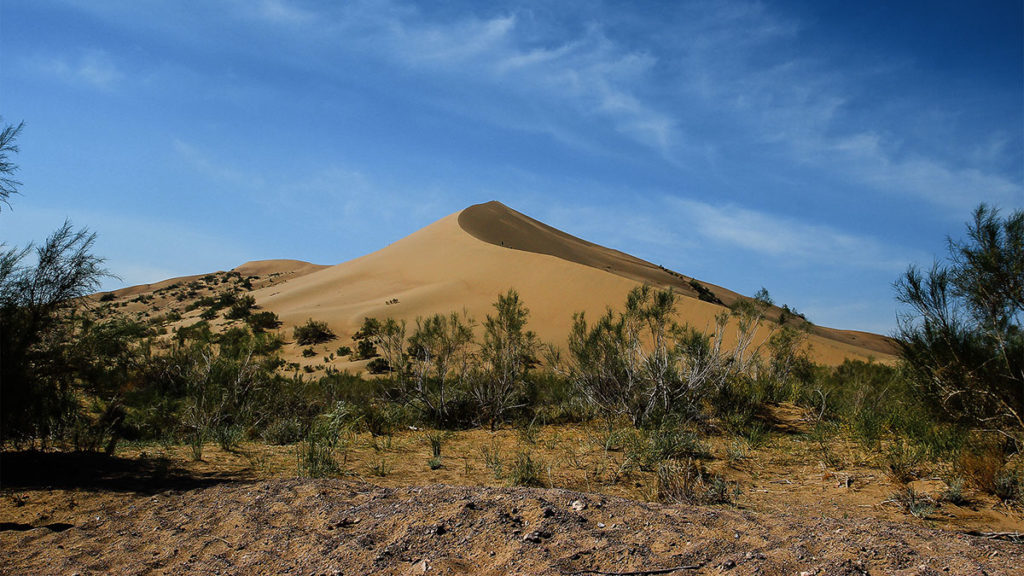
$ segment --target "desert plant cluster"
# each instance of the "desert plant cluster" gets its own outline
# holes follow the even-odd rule
[[[975,490],[1016,506],[1024,501],[1024,475],[1019,454],[1024,446],[1024,299],[1024,211],[1005,217],[983,205],[968,226],[968,242],[951,244],[949,261],[926,272],[911,268],[897,283],[898,298],[908,306],[898,339],[903,361],[897,365],[852,360],[834,368],[815,365],[805,352],[806,323],[768,317],[772,304],[766,290],[723,309],[711,327],[678,324],[678,293],[640,285],[598,319],[575,314],[565,349],[541,341],[530,328],[530,309],[513,288],[496,296],[491,313],[478,320],[453,311],[415,319],[367,318],[354,334],[338,334],[324,320],[313,318],[287,332],[273,312],[260,309],[250,292],[271,279],[231,272],[212,274],[141,293],[90,296],[106,273],[93,251],[94,235],[65,223],[37,249],[36,264],[25,264],[29,249],[5,248],[0,257],[0,350],[3,360],[0,441],[5,449],[60,449],[114,453],[121,442],[184,446],[198,462],[212,442],[228,452],[252,442],[293,447],[296,474],[314,477],[352,474],[350,454],[366,441],[372,449],[363,471],[383,478],[392,471],[396,430],[428,430],[425,464],[433,471],[458,465],[458,457],[445,448],[454,432],[516,430],[517,442],[484,446],[478,457],[494,478],[516,485],[551,485],[555,466],[576,466],[586,481],[612,484],[642,477],[653,500],[728,503],[741,488],[724,480],[709,463],[736,464],[781,433],[771,415],[782,405],[800,412],[800,437],[816,450],[823,468],[834,474],[867,459],[884,470],[897,488],[888,501],[915,516],[928,517],[941,502],[965,502]],[[556,425],[589,430],[585,451],[570,439],[545,451],[563,454],[556,462],[536,449],[539,428]],[[911,483],[936,474],[943,478],[943,492],[923,495]],[[303,366],[284,360],[284,346],[299,346],[303,357],[323,363]],[[334,368],[341,361],[360,362],[369,375]],[[9,152],[19,129],[7,127],[0,147]],[[726,439],[724,451],[711,450],[710,438]],[[157,296],[172,303],[160,311],[150,305]],[[788,317],[803,317],[786,307]]]

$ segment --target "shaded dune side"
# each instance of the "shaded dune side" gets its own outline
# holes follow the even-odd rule
[[[496,201],[466,207],[458,216],[458,224],[467,233],[481,241],[511,249],[547,255],[594,268],[659,288],[670,288],[693,299],[699,295],[689,284],[690,278],[622,252],[604,247],[573,236],[520,213]],[[896,354],[896,348],[889,338],[874,334],[813,326],[811,331],[821,337],[886,355]],[[715,285],[700,282],[727,306],[747,297]],[[782,311],[776,308],[776,314]]]
[[[470,235],[484,242],[513,249],[548,255],[615,274],[639,282],[662,288],[672,287],[678,292],[695,298],[698,294],[688,283],[690,278],[672,273],[656,265],[625,253],[595,244],[563,232],[509,208],[497,201],[492,201],[468,207],[459,214],[458,221],[460,227]],[[727,305],[740,296],[720,287],[704,284]]]

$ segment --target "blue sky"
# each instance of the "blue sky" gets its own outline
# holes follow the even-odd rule
[[[23,192],[0,215],[0,240],[19,245],[43,238],[66,218],[98,232],[97,251],[122,281],[108,281],[106,288],[234,267],[246,260],[289,257],[332,265],[368,253],[470,204],[495,199],[557,228],[749,295],[761,287],[819,324],[889,333],[896,323],[892,283],[909,263],[927,264],[944,252],[946,235],[959,236],[972,208],[982,201],[1010,210],[1024,208],[1024,17],[1021,2],[595,2],[450,2],[253,0],[188,2],[0,0],[0,111],[6,123],[25,121],[18,161]]]

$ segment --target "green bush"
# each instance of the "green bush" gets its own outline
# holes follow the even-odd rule
[[[507,482],[511,485],[516,486],[543,486],[541,475],[542,469],[540,462],[534,459],[530,451],[527,450],[517,453],[515,460],[509,468],[505,477]]]
[[[375,345],[370,341],[365,339],[357,341],[355,356],[350,359],[354,360],[369,359],[377,356],[378,352]]]
[[[320,478],[341,475],[342,469],[335,457],[333,447],[323,438],[311,432],[299,446],[296,452],[297,460],[297,472],[299,476],[311,478]]]
[[[264,427],[261,436],[264,441],[274,445],[290,445],[302,440],[304,435],[302,422],[298,418],[292,417],[273,419]]]
[[[246,322],[254,332],[261,332],[278,328],[281,324],[277,315],[271,311],[260,311],[262,312],[252,313],[246,318]]]
[[[252,313],[252,311],[255,306],[255,298],[250,295],[244,295],[241,297],[236,299],[225,315],[225,318],[230,319],[247,319]]]
[[[295,327],[294,332],[294,336],[297,342],[301,345],[309,345],[325,343],[336,338],[335,334],[329,327],[326,322],[316,321],[309,319],[305,325]]]
[[[367,365],[367,370],[372,374],[383,374],[391,372],[390,366],[386,360],[378,357],[370,361]]]
[[[1024,331],[1021,322],[1024,310],[1024,210],[1017,210],[1003,219],[998,209],[981,204],[975,210],[966,227],[966,241],[948,240],[948,257],[925,271],[912,265],[896,283],[897,299],[907,307],[899,315],[897,342],[910,377],[917,383],[924,399],[955,421],[977,428],[996,429],[1015,439],[1019,450],[1024,444]]]

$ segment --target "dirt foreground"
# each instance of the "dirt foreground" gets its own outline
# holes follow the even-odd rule
[[[46,490],[51,503],[64,499],[63,511],[33,522],[4,522],[0,531],[0,571],[9,574],[334,574],[751,574],[774,575],[825,574],[1023,574],[1024,544],[874,519],[842,519],[758,513],[725,508],[658,504],[559,489],[434,486],[386,488],[355,480],[273,479],[249,482],[221,482],[184,490],[91,493],[87,490]],[[3,505],[5,518],[18,513],[8,495]],[[24,499],[42,498],[43,492],[20,492]]]

